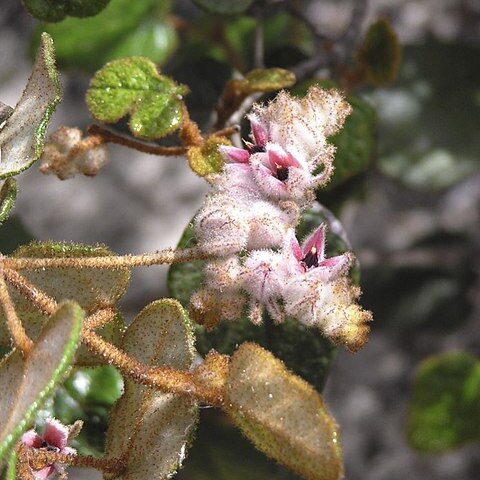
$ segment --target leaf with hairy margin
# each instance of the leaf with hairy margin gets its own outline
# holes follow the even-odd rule
[[[159,392],[138,384],[126,378],[124,393],[115,406],[111,414],[107,436],[106,457],[121,457],[126,461],[127,467],[121,475],[105,474],[104,479],[131,480],[140,478],[157,479],[168,479],[181,464],[198,419],[198,406],[193,400],[173,394]],[[148,366],[167,366],[183,370],[190,369],[195,355],[193,331],[186,312],[176,300],[164,299],[151,303],[140,312],[126,331],[121,346],[126,353]]]
[[[61,91],[56,72],[53,40],[47,33],[43,33],[31,75],[21,97],[14,110],[8,118],[0,132],[0,179],[15,175],[26,169],[42,155],[44,144],[44,138],[48,122],[56,106],[61,99]]]
[[[231,359],[230,368],[225,390],[225,410],[234,422],[259,450],[308,480],[339,480],[343,474],[343,464],[339,441],[338,427],[326,409],[322,397],[307,383],[287,370],[284,364],[270,353],[254,343],[243,343]]]
[[[17,187],[15,179],[11,178],[7,178],[0,189],[0,225],[7,219],[14,204],[16,199],[17,193]]]
[[[24,361],[18,349],[13,351],[0,363],[0,384],[4,386],[0,391],[0,404],[2,408],[0,412],[0,461],[4,459],[6,454],[24,431],[29,427],[37,411],[56,386],[63,378],[73,360],[75,351],[80,340],[81,330],[85,312],[75,303],[70,301],[61,304],[45,326],[28,357]]]

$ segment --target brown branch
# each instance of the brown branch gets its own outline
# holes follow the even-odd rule
[[[147,144],[136,139],[123,136],[116,133],[99,125],[94,124],[89,126],[87,130],[90,135],[100,136],[104,143],[113,143],[128,147],[144,153],[163,156],[180,156],[185,154],[186,148],[182,146],[162,146],[154,144]]]
[[[113,269],[125,267],[131,268],[135,267],[177,263],[206,259],[213,255],[208,253],[197,247],[177,250],[168,249],[153,253],[149,253],[137,255],[113,256],[88,257],[38,258],[4,257],[3,262],[5,268],[16,270],[35,270],[45,268],[82,268]]]
[[[23,296],[39,309],[44,315],[52,315],[55,311],[58,304],[54,299],[41,290],[38,289],[16,271],[5,267],[4,272],[5,279]]]
[[[222,400],[222,392],[211,386],[204,384],[197,383],[193,374],[189,372],[177,370],[170,367],[149,367],[139,362],[91,331],[85,329],[82,341],[91,351],[100,355],[108,361],[108,363],[114,366],[123,374],[137,382],[142,384],[167,393],[173,393],[187,396],[211,405],[220,405]]]
[[[33,342],[28,336],[15,310],[15,307],[10,296],[2,271],[0,269],[0,305],[2,306],[6,319],[8,329],[15,346],[19,348],[24,358],[26,358],[33,347]]]
[[[86,318],[84,324],[84,328],[94,330],[101,328],[113,320],[117,312],[113,307],[109,306],[98,310]]]

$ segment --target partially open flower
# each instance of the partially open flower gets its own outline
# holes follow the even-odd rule
[[[36,449],[66,454],[76,454],[76,450],[67,446],[70,433],[70,429],[54,418],[51,418],[46,420],[44,434],[40,435],[33,429],[25,432],[21,438],[21,442],[28,447]],[[64,466],[57,463],[52,463],[41,469],[32,471],[35,480],[45,480],[54,477],[56,474],[64,472]]]

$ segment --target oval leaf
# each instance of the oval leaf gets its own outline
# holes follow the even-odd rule
[[[226,137],[210,136],[201,147],[190,147],[187,151],[187,156],[190,167],[196,174],[202,177],[209,174],[218,173],[223,169],[224,161],[222,154],[218,150],[219,145],[231,145],[231,143]]]
[[[23,0],[23,5],[31,15],[40,20],[48,22],[57,22],[63,20],[66,16],[83,17],[94,16],[105,8],[108,4],[110,0],[57,0],[53,2],[50,0]]]
[[[121,476],[105,475],[106,479],[134,480],[139,478],[168,479],[182,463],[185,452],[198,419],[198,406],[194,401],[177,395],[158,392],[125,379],[125,391],[115,406],[111,415],[107,438],[106,455],[112,457],[123,457],[128,465]],[[191,367],[195,353],[192,329],[187,314],[176,300],[163,299],[152,303],[143,309],[126,330],[121,346],[125,352],[148,366],[168,366],[178,369],[187,370]]]
[[[15,175],[26,169],[39,158],[43,151],[45,132],[50,118],[61,97],[61,91],[56,72],[53,40],[48,34],[42,33],[41,41],[30,78],[20,100],[0,132],[0,178]]]
[[[19,351],[15,350],[6,357],[0,365],[0,382],[5,387],[0,390],[0,403],[2,407],[0,414],[0,460],[4,458],[5,454],[28,427],[32,421],[35,413],[42,405],[45,400],[52,392],[54,388],[63,377],[71,363],[80,338],[84,314],[81,308],[73,302],[66,302],[57,309],[43,329],[27,359],[23,360]]]
[[[234,81],[237,88],[243,93],[248,94],[256,92],[267,92],[279,90],[283,88],[291,87],[295,83],[296,79],[294,72],[280,68],[270,68],[268,69],[255,69],[247,73],[244,79]]]
[[[455,353],[447,355],[432,357],[423,362],[420,366],[415,379],[412,399],[410,406],[408,429],[408,439],[411,446],[417,450],[428,453],[433,452],[439,452],[458,447],[470,441],[480,440],[480,361],[473,356],[466,353]]]
[[[98,120],[109,123],[116,122],[130,113],[129,127],[134,135],[142,138],[151,140],[161,138],[176,131],[181,125],[183,117],[182,110],[183,103],[182,96],[188,92],[186,86],[179,85],[169,78],[159,74],[154,63],[149,59],[141,57],[131,57],[110,62],[94,75],[86,99],[91,113]]]
[[[226,387],[225,409],[235,423],[257,448],[283,465],[309,480],[338,480],[342,477],[343,469],[337,425],[326,409],[320,395],[307,383],[287,370],[284,364],[270,353],[254,343],[244,343],[232,357]]]

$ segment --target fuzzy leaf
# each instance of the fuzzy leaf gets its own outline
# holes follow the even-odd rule
[[[5,123],[4,127],[0,131],[0,179],[17,174],[26,169],[39,158],[43,151],[45,132],[50,118],[61,97],[61,91],[56,72],[53,40],[48,34],[43,33],[31,75],[21,97],[14,110]]]
[[[105,479],[131,480],[141,478],[168,479],[182,463],[185,452],[198,419],[198,406],[194,401],[177,395],[158,392],[125,379],[125,392],[115,406],[110,418],[107,440],[106,456],[115,457],[123,456],[128,466],[121,476],[105,475]],[[178,369],[188,370],[191,366],[195,355],[193,332],[187,314],[176,300],[163,299],[152,303],[143,309],[126,330],[121,349],[147,366],[168,366]]]
[[[255,69],[247,73],[244,79],[238,80],[234,80],[236,88],[244,94],[250,94],[256,92],[268,92],[290,87],[295,83],[296,79],[294,74],[287,70],[279,68],[270,68],[268,69]]]
[[[212,136],[207,138],[204,144],[200,147],[192,147],[188,148],[187,155],[190,167],[196,174],[202,177],[214,173],[218,173],[222,170],[224,163],[223,156],[219,153],[218,148],[221,145],[232,145],[225,137]]]
[[[13,206],[16,199],[17,189],[16,180],[12,178],[7,178],[0,189],[0,225],[7,219]]]
[[[240,14],[246,11],[252,4],[256,0],[193,0],[196,5],[210,13],[224,15],[231,15]]]
[[[182,110],[182,95],[186,94],[188,90],[185,86],[179,85],[169,78],[159,74],[154,63],[148,59],[140,57],[133,57],[109,62],[92,79],[86,98],[91,113],[98,120],[109,123],[116,122],[130,113],[129,127],[134,135],[146,139],[158,139],[176,131],[181,125],[183,117]]]
[[[397,35],[389,22],[385,19],[381,19],[370,25],[363,43],[357,53],[357,59],[363,69],[365,69],[368,81],[375,85],[384,85],[393,82],[397,75],[401,57],[401,47]]]
[[[447,355],[437,356],[429,358],[420,365],[414,383],[414,388],[410,407],[408,427],[408,439],[411,446],[417,450],[428,453],[440,452],[459,447],[470,441],[480,441],[480,359],[466,353],[453,353]]]
[[[244,343],[232,357],[226,387],[226,410],[235,423],[259,450],[309,480],[338,480],[342,478],[343,470],[337,425],[326,409],[320,395],[307,383],[287,370],[284,364],[269,352],[254,343]]]
[[[57,22],[63,20],[66,16],[81,17],[87,17],[96,15],[106,7],[110,0],[27,0],[23,0],[23,4],[27,11],[38,20],[49,22]]]
[[[0,382],[5,387],[0,390],[0,403],[2,407],[0,414],[0,461],[23,432],[27,429],[33,419],[35,412],[52,392],[54,388],[62,379],[71,363],[79,341],[84,315],[82,310],[75,302],[65,302],[59,306],[42,330],[39,337],[27,359],[23,360],[19,351],[15,350],[5,357],[0,366]]]
[[[54,269],[26,270],[20,273],[35,286],[56,300],[74,299],[84,309],[89,313],[93,312],[100,308],[114,305],[125,292],[129,281],[130,273],[127,268],[105,269],[81,268],[52,268]],[[112,252],[106,247],[101,245],[91,246],[71,243],[49,242],[33,242],[16,250],[14,257],[46,258],[110,256]],[[34,306],[14,289],[9,287],[17,312],[29,336],[35,339],[46,318]],[[0,345],[9,345],[9,338],[2,312],[0,312]],[[79,360],[84,363],[97,360],[91,355],[86,353],[82,346]],[[121,323],[111,332],[113,336],[116,328],[121,330]]]

